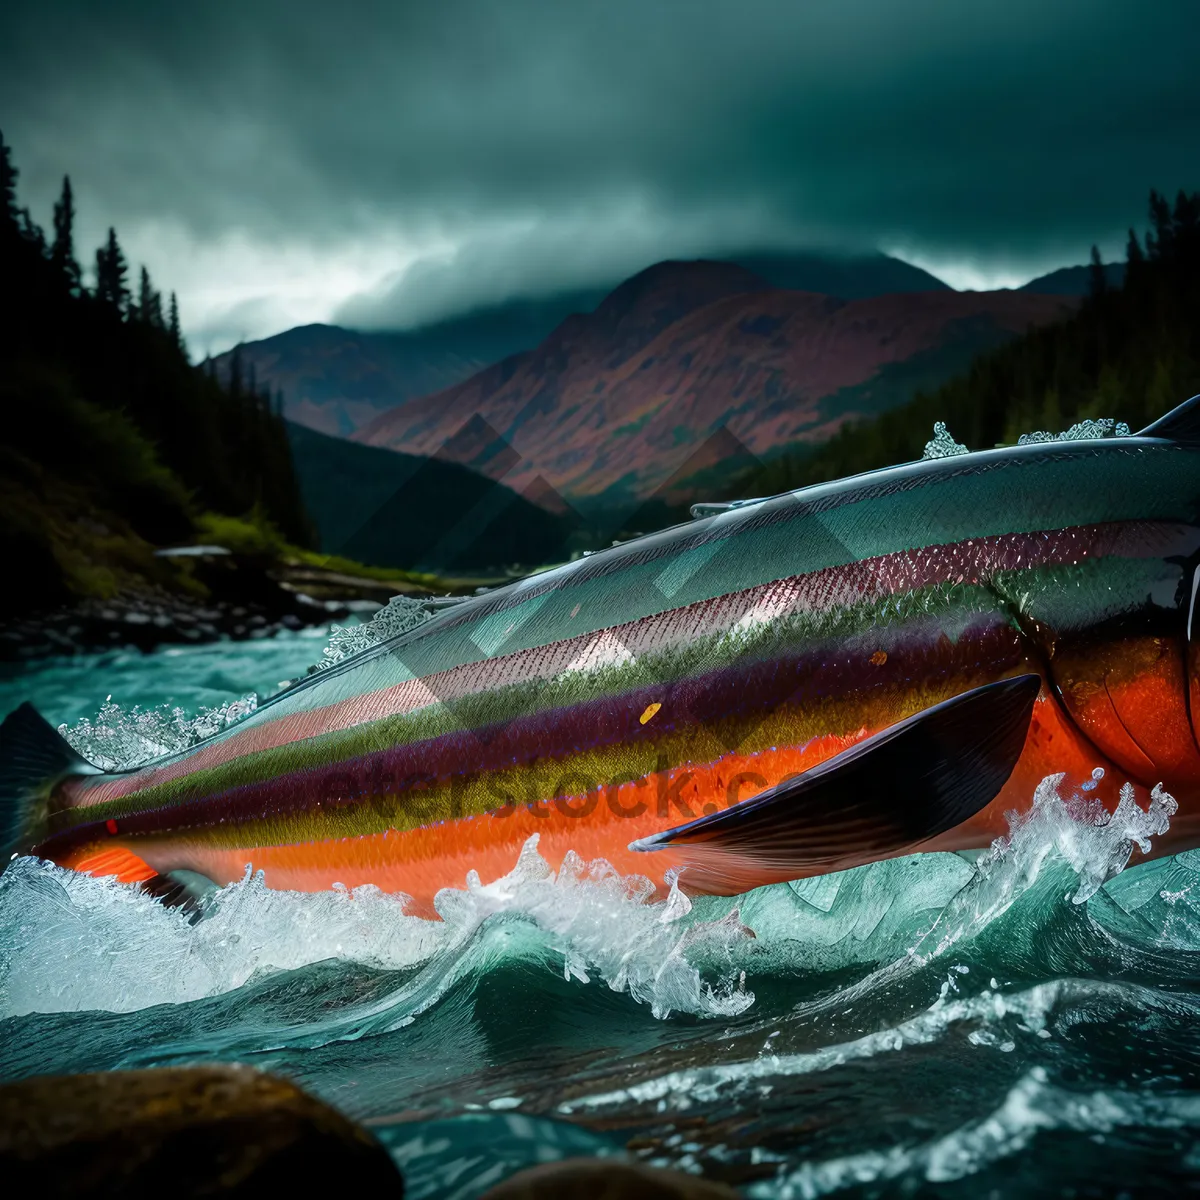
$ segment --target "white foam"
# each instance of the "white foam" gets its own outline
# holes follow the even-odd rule
[[[108,697],[95,718],[83,718],[71,726],[61,725],[58,730],[85,759],[106,771],[128,770],[166,755],[183,751],[243,719],[257,708],[258,696],[252,692],[217,707],[202,707],[197,714],[190,714],[181,708],[167,704],[146,708],[136,705],[125,708]]]
[[[1050,1083],[1044,1068],[1035,1066],[1014,1084],[1000,1105],[988,1116],[929,1142],[913,1147],[894,1147],[886,1151],[869,1151],[816,1163],[806,1163],[769,1181],[752,1184],[746,1194],[766,1200],[811,1200],[853,1186],[903,1179],[942,1183],[968,1178],[996,1162],[1024,1150],[1040,1132],[1059,1130],[1101,1134],[1125,1127],[1178,1129],[1200,1125],[1200,1095],[1163,1095],[1114,1089],[1074,1092]]]
[[[561,952],[567,976],[586,983],[594,972],[614,991],[625,991],[662,1018],[675,1011],[714,1016],[736,1014],[754,1002],[732,972],[710,984],[687,956],[694,947],[711,954],[750,936],[733,913],[717,921],[688,920],[690,906],[676,887],[665,902],[651,903],[654,888],[647,879],[619,877],[602,859],[589,864],[570,854],[557,876],[537,852],[536,835],[526,844],[512,873],[485,886],[472,871],[465,889],[443,889],[434,900],[441,922],[405,915],[406,897],[387,895],[370,886],[312,894],[269,890],[257,874],[219,891],[199,923],[110,878],[93,878],[25,856],[10,863],[0,882],[0,1015],[11,1016],[32,1012],[133,1011],[165,1003],[182,1003],[235,990],[254,977],[333,959],[389,970],[428,967],[439,979],[419,981],[383,1005],[392,1021],[402,1021],[441,995],[464,970],[487,970],[487,958],[456,960],[484,925],[516,921],[534,927],[530,950]]]
[[[312,669],[323,670],[390,639],[420,626],[433,615],[420,600],[396,595],[367,622],[347,627],[333,626],[328,643],[322,652],[322,658]]]
[[[166,755],[180,753],[235,724],[257,710],[259,696],[252,692],[216,707],[201,707],[196,714],[169,704],[150,707],[125,706],[108,697],[95,718],[83,718],[72,725],[59,725],[59,731],[84,758],[106,771],[125,771],[144,765]],[[366,622],[350,626],[332,626],[320,660],[308,672],[321,671],[423,624],[432,615],[421,601],[398,595]]]
[[[404,897],[388,896],[371,887],[304,895],[267,889],[260,876],[251,876],[220,891],[207,918],[192,926],[179,909],[168,909],[135,887],[85,875],[26,856],[10,863],[0,881],[0,1011],[8,1017],[30,1012],[133,1011],[165,1003],[181,1003],[237,989],[257,974],[292,969],[334,957],[394,969],[426,959],[446,936],[442,926],[403,915]]]
[[[435,897],[435,908],[446,922],[470,931],[492,916],[508,913],[531,919],[564,956],[564,976],[586,982],[594,969],[613,991],[625,992],[648,1006],[656,1017],[664,1018],[674,1011],[713,1016],[734,1016],[752,1005],[754,996],[744,990],[744,974],[730,971],[714,985],[707,982],[686,954],[691,949],[722,952],[752,935],[741,923],[736,909],[715,921],[687,921],[692,906],[672,878],[668,900],[651,904],[655,886],[643,876],[621,876],[604,859],[586,862],[569,851],[557,876],[538,852],[536,833],[528,840],[512,873],[487,886],[471,871],[466,890],[444,889]]]
[[[747,1092],[758,1082],[775,1077],[819,1073],[844,1064],[939,1040],[951,1026],[959,1023],[999,1021],[1015,1014],[1029,1029],[1041,1028],[1047,1014],[1058,1003],[1062,985],[1056,982],[1035,987],[1026,993],[1008,997],[989,990],[969,999],[947,1000],[944,993],[927,1011],[895,1027],[877,1031],[854,1040],[805,1053],[785,1054],[762,1053],[753,1059],[673,1072],[623,1088],[564,1103],[558,1110],[563,1113],[654,1103],[659,1111],[685,1111],[693,1105]]]
[[[1108,418],[1099,419],[1086,419],[1057,434],[1046,431],[1036,431],[1020,435],[1017,445],[1024,445],[1066,441],[1089,440],[1110,437],[1131,437],[1131,430],[1127,423]]]
[[[1111,816],[1101,802],[1083,793],[1064,800],[1059,791],[1064,775],[1048,776],[1037,786],[1030,811],[1020,816],[1010,815],[1010,835],[996,840],[988,853],[976,861],[973,877],[945,909],[934,928],[910,951],[914,960],[924,964],[994,921],[1035,884],[1048,861],[1065,861],[1077,875],[1077,884],[1070,898],[1073,904],[1083,904],[1127,866],[1134,844],[1147,853],[1153,837],[1164,834],[1178,806],[1174,798],[1159,786],[1154,787],[1147,810],[1138,807],[1131,784],[1122,786],[1118,806]]]
[[[937,420],[934,424],[934,437],[925,444],[922,460],[940,459],[969,453],[968,447],[964,444],[957,442],[949,432],[945,423]]]

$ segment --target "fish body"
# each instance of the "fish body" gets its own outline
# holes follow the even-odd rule
[[[1180,803],[1167,848],[1200,845],[1200,618],[1196,617],[1200,534],[1200,406],[1193,400],[1138,436],[998,449],[882,470],[745,505],[615,547],[451,607],[409,632],[298,682],[233,727],[191,749],[120,775],[61,765],[26,824],[22,848],[68,866],[133,880],[193,873],[221,885],[260,869],[269,887],[305,890],[371,884],[412,897],[414,911],[429,913],[438,890],[507,873],[530,835],[554,868],[571,853],[662,883],[673,868],[693,891],[724,893],[921,849],[979,848],[1007,830],[1006,813],[1029,807],[1038,780],[1057,772],[1110,804],[1126,780],[1143,794],[1160,782]],[[986,797],[961,799],[982,770],[969,755],[990,724],[1016,720],[1021,680],[1028,695],[1016,741]],[[908,777],[923,769],[953,805],[905,825],[907,807],[921,802]],[[780,823],[779,853],[770,852],[770,822]],[[971,696],[956,718],[935,715]]]

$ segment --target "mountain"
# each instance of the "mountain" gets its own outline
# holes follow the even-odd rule
[[[615,279],[608,286],[576,290],[538,299],[516,299],[416,329],[396,332],[360,332],[331,325],[305,325],[240,347],[243,371],[253,367],[257,379],[283,391],[287,418],[325,433],[348,436],[397,404],[453,386],[493,363],[538,346],[572,315],[592,313],[621,280]],[[758,285],[825,293],[851,299],[903,291],[947,290],[947,285],[922,270],[881,254],[850,256],[792,252],[755,252],[737,256],[730,262],[759,277]],[[218,372],[228,377],[232,355],[228,352],[215,359]]]
[[[346,435],[377,417],[380,412],[409,398],[447,387],[485,366],[489,360],[471,353],[469,346],[459,351],[438,345],[414,345],[405,334],[361,334],[334,326],[315,324],[292,329],[270,338],[242,345],[237,351],[243,372],[252,371],[257,380],[283,392],[286,418],[330,434]],[[230,377],[234,351],[212,360],[221,379]]]
[[[362,442],[424,456],[447,455],[523,491],[539,478],[574,507],[642,503],[694,460],[694,474],[718,467],[707,441],[722,428],[749,454],[762,459],[797,441],[823,442],[848,420],[906,402],[918,388],[934,386],[963,368],[973,355],[1035,325],[1069,314],[1075,301],[1023,292],[959,293],[948,289],[847,300],[817,293],[776,289],[742,265],[699,261],[659,263],[622,284],[590,314],[571,316],[534,350],[505,359],[450,389],[395,407],[354,436]],[[733,444],[722,440],[718,458],[733,452]]]
[[[238,347],[243,372],[253,368],[256,378],[283,392],[287,419],[328,434],[347,436],[396,404],[454,385],[493,362],[538,344],[572,311],[591,311],[608,291],[593,288],[538,300],[520,300],[470,313],[413,331],[359,332],[333,325],[311,324]],[[220,376],[229,377],[233,351],[217,356],[213,361]]]
[[[446,573],[498,568],[515,563],[534,564],[561,559],[571,524],[502,484],[451,461],[407,455],[331,437],[289,422],[288,433],[303,500],[317,527],[321,551],[377,565]]]
[[[755,252],[735,256],[732,260],[761,277],[774,288],[822,293],[850,300],[902,292],[939,291],[952,290],[948,284],[922,269],[882,253],[843,256],[800,252]]]
[[[1091,289],[1091,267],[1084,265],[1061,268],[1030,281],[1018,290],[1050,295],[1077,296],[1081,297],[1089,294]],[[1121,288],[1125,275],[1125,263],[1111,263],[1104,266],[1107,285],[1111,288]]]
[[[1126,263],[1109,265],[1110,281],[1119,269],[1122,285],[1085,298],[1068,319],[1033,329],[972,361],[969,370],[873,420],[846,425],[832,440],[806,454],[785,454],[710,493],[712,500],[771,494],[919,458],[936,421],[944,421],[954,438],[975,449],[1016,442],[1023,432],[1059,433],[1084,420],[1124,421],[1133,431],[1144,427],[1200,390],[1200,192],[1178,194],[1173,207],[1153,191],[1150,196],[1151,228],[1140,241],[1131,233]],[[1078,267],[1046,277],[1054,277],[1086,278],[1088,268]]]

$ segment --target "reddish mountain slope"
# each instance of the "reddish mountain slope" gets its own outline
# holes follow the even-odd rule
[[[241,346],[243,371],[253,366],[257,379],[283,391],[287,418],[322,432],[346,437],[399,403],[456,385],[486,366],[536,347],[572,313],[593,313],[613,291],[612,286],[596,286],[540,298],[518,298],[405,331],[358,331],[327,325],[308,325]],[[770,287],[823,292],[851,298],[895,292],[947,288],[941,281],[915,267],[881,254],[848,256],[788,251],[751,254],[705,266],[706,279],[682,271],[677,286],[696,286],[696,296],[671,298],[668,287],[659,298],[664,316],[677,315],[699,302],[725,294],[731,285],[741,292]],[[636,302],[640,275],[616,291],[626,304]],[[229,371],[229,353],[216,357],[217,371]]]
[[[590,315],[570,317],[537,348],[488,368],[460,384],[386,412],[355,436],[368,444],[465,462],[525,492],[539,477],[569,499],[593,498],[613,488],[644,499],[675,474],[716,430],[725,427],[753,453],[760,456],[796,440],[825,440],[847,419],[909,398],[914,385],[929,386],[961,368],[970,352],[1066,314],[1073,300],[1025,292],[959,293],[947,290],[873,297],[849,302],[813,293],[773,290],[747,270],[726,263],[660,263],[623,284]]]
[[[366,425],[398,402],[452,386],[482,368],[490,359],[474,353],[472,348],[404,333],[364,334],[327,325],[301,326],[266,339],[242,345],[239,349],[244,377],[252,368],[258,381],[283,391],[287,419],[324,433],[344,436]],[[216,370],[224,377],[230,370],[232,351],[215,357]]]

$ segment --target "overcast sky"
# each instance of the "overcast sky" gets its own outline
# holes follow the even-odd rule
[[[209,0],[187,5],[151,0],[7,0],[0,9],[0,128],[14,148],[24,201],[46,222],[64,171],[76,187],[80,254],[87,262],[109,223],[164,289],[176,288],[195,353],[309,321],[338,319],[364,327],[400,327],[506,298],[607,281],[663,258],[782,246],[880,248],[926,267],[956,286],[1005,286],[1086,256],[1092,241],[1116,256],[1130,223],[1142,224],[1147,189],[1200,188],[1200,29],[1195,0],[415,0]]]

